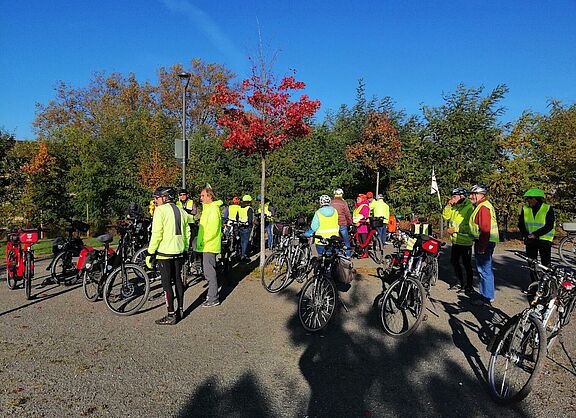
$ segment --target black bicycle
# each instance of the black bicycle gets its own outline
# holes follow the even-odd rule
[[[491,395],[498,403],[511,403],[520,401],[528,395],[543,366],[548,351],[560,336],[562,330],[568,323],[576,304],[576,271],[562,266],[546,267],[520,253],[515,254],[528,262],[529,268],[533,270],[539,279],[528,288],[529,307],[508,320],[487,346],[491,356],[488,371],[488,381]]]

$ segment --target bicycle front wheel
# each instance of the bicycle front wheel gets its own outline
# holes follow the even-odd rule
[[[290,273],[290,266],[288,258],[284,252],[274,252],[266,258],[261,275],[261,283],[266,290],[271,293],[279,293],[287,284]]]
[[[138,312],[147,300],[150,290],[150,283],[148,275],[143,268],[135,264],[128,263],[123,266],[118,267],[111,272],[104,286],[103,294],[105,302],[109,309],[116,314],[124,316],[132,315]]]
[[[372,238],[371,243],[370,241],[368,252],[370,257],[374,262],[379,264],[383,262],[384,258],[384,253],[382,245],[380,240],[375,234]]]
[[[380,312],[381,322],[386,333],[396,338],[410,335],[417,329],[423,318],[425,309],[426,299],[424,288],[418,280],[409,277],[405,279],[400,279],[391,284],[383,296]]]
[[[69,251],[65,251],[58,254],[55,258],[52,264],[50,274],[51,272],[51,278],[58,283],[65,282],[63,281],[69,280],[75,277],[77,272],[72,260],[72,255]]]
[[[542,368],[546,354],[546,343],[547,339],[545,331],[540,321],[530,316],[516,316],[504,326],[497,336],[490,360],[488,372],[488,381],[491,395],[498,403],[510,403],[517,402],[525,398],[530,392],[535,379]]]
[[[569,265],[576,266],[576,235],[568,235],[561,240],[559,245],[558,252],[561,259],[564,263]]]
[[[320,276],[315,276],[305,284],[301,291],[298,303],[298,315],[301,323],[305,330],[311,332],[316,332],[325,328],[336,312],[338,297],[336,289],[332,281]]]

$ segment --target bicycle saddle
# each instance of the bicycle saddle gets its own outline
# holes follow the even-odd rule
[[[105,234],[97,237],[97,240],[105,244],[110,243],[113,241],[113,237],[109,234]]]

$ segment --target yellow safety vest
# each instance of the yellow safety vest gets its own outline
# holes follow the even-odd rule
[[[319,220],[319,226],[315,233],[316,235],[320,235],[324,238],[329,238],[335,235],[338,236],[339,234],[338,213],[335,209],[334,212],[331,216],[326,216],[318,211],[317,213]],[[316,243],[319,244],[320,243],[319,239],[316,239]]]
[[[526,228],[529,233],[532,233],[541,228],[546,224],[546,217],[548,212],[550,208],[550,205],[543,203],[536,214],[536,217],[534,217],[532,208],[526,205],[523,208],[523,213],[524,221]],[[554,226],[551,231],[539,237],[537,239],[548,241],[552,241],[554,237],[555,233],[555,221]]]
[[[494,208],[491,203],[486,200],[476,206],[470,216],[469,222],[470,232],[474,239],[478,239],[480,234],[479,227],[475,222],[476,216],[480,209],[485,206],[490,210],[491,218],[490,241],[495,243],[499,242],[499,232]]]

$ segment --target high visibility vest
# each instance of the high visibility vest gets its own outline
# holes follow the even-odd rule
[[[482,207],[486,207],[490,210],[491,218],[490,237],[490,241],[495,243],[499,242],[499,232],[494,208],[491,203],[486,200],[476,206],[472,212],[470,216],[469,222],[470,232],[474,239],[478,239],[480,234],[479,227],[475,222],[476,215]]]
[[[414,228],[414,233],[415,235],[424,234],[429,235],[430,233],[429,227],[430,225],[426,223],[421,224],[419,223],[415,223],[417,224],[413,224]]]
[[[269,209],[269,206],[270,202],[266,202],[264,205],[264,211],[265,217],[267,221],[273,221],[272,214]],[[260,205],[257,210],[257,214],[260,215],[261,212]]]
[[[237,220],[237,216],[239,215],[239,210],[241,209],[240,205],[234,204],[233,204],[228,207],[228,221],[233,221]],[[246,216],[247,218],[247,213]]]
[[[352,215],[353,221],[355,224],[359,222],[363,219],[365,219],[364,215],[360,213],[362,212],[361,211],[364,207],[369,206],[366,204],[362,204],[355,208]]]
[[[448,227],[454,229],[454,231],[450,237],[452,243],[454,244],[466,246],[471,246],[473,242],[473,238],[470,232],[469,222],[470,216],[473,210],[473,207],[470,201],[466,198],[463,202],[453,206],[447,205],[443,212],[443,216],[448,222]]]
[[[251,208],[250,206],[246,206],[244,207],[240,207],[238,210],[238,218],[239,222],[247,223],[249,219],[248,218],[248,212]]]
[[[317,213],[319,221],[319,226],[315,233],[316,235],[320,235],[324,238],[329,238],[335,235],[337,236],[339,235],[338,212],[334,209],[332,216],[326,216],[318,211]],[[320,242],[317,238],[315,243],[319,244]]]
[[[379,200],[375,200],[373,206],[373,216],[376,217],[381,217],[383,218],[383,222],[387,224],[389,220],[389,205],[384,202],[385,201]]]
[[[547,214],[550,209],[550,205],[543,203],[534,217],[532,208],[526,205],[523,208],[523,213],[524,221],[526,228],[529,233],[532,233],[541,228],[546,224],[546,218]],[[555,221],[554,226],[551,231],[539,237],[537,239],[548,241],[552,241],[554,237],[555,233]]]

